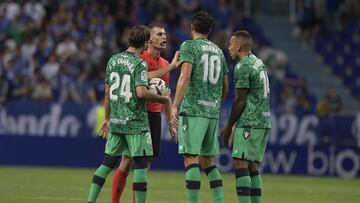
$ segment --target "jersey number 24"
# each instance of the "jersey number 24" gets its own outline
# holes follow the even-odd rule
[[[116,72],[111,72],[110,75],[110,80],[113,81],[114,81],[110,87],[110,100],[118,101],[118,95],[114,93],[115,90],[119,88],[120,87],[120,88],[119,95],[120,97],[124,97],[125,99],[125,103],[128,103],[130,100],[132,96],[132,94],[130,86],[130,82],[131,80],[130,75],[126,74],[124,74],[121,81],[120,80],[120,75]],[[120,82],[121,84],[121,88],[120,86]]]

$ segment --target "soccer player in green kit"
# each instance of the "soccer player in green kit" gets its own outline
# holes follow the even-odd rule
[[[235,67],[234,73],[235,93],[235,98],[233,102],[229,119],[227,124],[221,133],[224,145],[227,146],[233,142],[233,150],[232,155],[236,178],[236,190],[239,203],[247,203],[251,201],[253,203],[261,203],[262,199],[261,192],[262,184],[258,169],[258,165],[261,161],[266,147],[268,136],[268,132],[271,127],[270,100],[270,94],[269,83],[266,69],[262,61],[255,56],[251,51],[252,45],[252,36],[246,31],[241,30],[233,33],[230,40],[229,50],[231,58],[239,60]]]
[[[160,96],[148,90],[148,79],[147,64],[139,56],[147,47],[150,35],[149,29],[143,25],[133,26],[130,32],[128,40],[129,44],[129,48],[125,51],[114,55],[109,59],[106,69],[106,76],[105,80],[106,84],[105,95],[105,120],[100,131],[100,135],[107,138],[104,160],[94,174],[88,198],[88,202],[95,203],[98,196],[107,176],[114,167],[121,156],[128,157],[132,157],[134,166],[133,184],[136,203],[144,203],[146,199],[147,183],[147,157],[153,155],[152,145],[148,118],[145,104],[145,100],[149,100],[161,103],[166,103],[170,100],[168,96]]]
[[[228,90],[227,67],[222,50],[216,45],[207,39],[213,24],[213,18],[206,12],[202,11],[195,14],[192,20],[191,28],[192,40],[188,40],[182,43],[180,50],[180,59],[181,73],[177,84],[175,96],[172,109],[172,119],[173,125],[178,126],[178,152],[183,155],[186,172],[186,184],[188,200],[189,203],[199,203],[200,175],[200,165],[207,174],[215,202],[220,203],[224,202],[222,179],[221,175],[215,164],[215,156],[219,153],[218,134],[219,114],[221,106],[227,95]],[[181,101],[181,107],[178,115],[178,107]]]

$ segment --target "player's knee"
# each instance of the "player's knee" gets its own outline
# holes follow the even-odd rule
[[[199,162],[199,157],[196,155],[185,155],[184,158],[184,165],[187,166],[193,164],[198,164]]]
[[[132,158],[127,156],[123,156],[121,160],[119,168],[120,168],[124,171],[126,172],[130,171],[131,166],[132,162]]]
[[[114,156],[112,156],[105,154],[104,159],[102,163],[102,165],[104,165],[110,168],[114,168],[119,158],[120,157]]]
[[[133,160],[134,169],[143,169],[147,168],[148,162],[146,157],[134,157]]]
[[[258,163],[254,162],[250,162],[249,164],[249,168],[250,172],[253,171],[258,171]]]
[[[249,162],[245,160],[237,159],[233,159],[233,164],[235,169],[245,168],[249,168]]]
[[[205,156],[207,157],[202,156],[200,157],[199,158],[199,162],[202,168],[205,169],[215,165],[215,158],[212,156]]]

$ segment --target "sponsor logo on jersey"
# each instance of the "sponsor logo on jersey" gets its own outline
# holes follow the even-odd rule
[[[110,123],[117,124],[125,125],[127,122],[127,118],[126,120],[120,119],[112,119],[114,118],[110,119]]]
[[[213,102],[201,100],[197,100],[197,103],[201,105],[212,107],[216,107],[217,106],[217,102]]]

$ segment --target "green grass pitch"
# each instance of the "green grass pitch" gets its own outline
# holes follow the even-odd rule
[[[87,202],[87,195],[89,188],[92,175],[95,169],[52,168],[10,167],[1,166],[0,169],[0,203],[66,203]],[[296,176],[268,176],[263,176],[263,194],[265,203],[338,203],[342,202],[351,203],[360,203],[360,179],[348,180],[333,178],[327,178]],[[148,177],[148,203],[182,203],[186,202],[186,195],[184,187],[184,172],[150,171]],[[230,173],[225,173],[223,177],[225,196],[225,203],[237,203],[234,186],[234,175]],[[202,183],[200,195],[200,203],[208,203],[212,202],[211,195],[206,176],[202,174]],[[113,172],[108,177],[97,203],[106,203],[111,202],[111,180]],[[128,183],[126,187],[122,202],[131,202],[131,174],[128,178]]]

